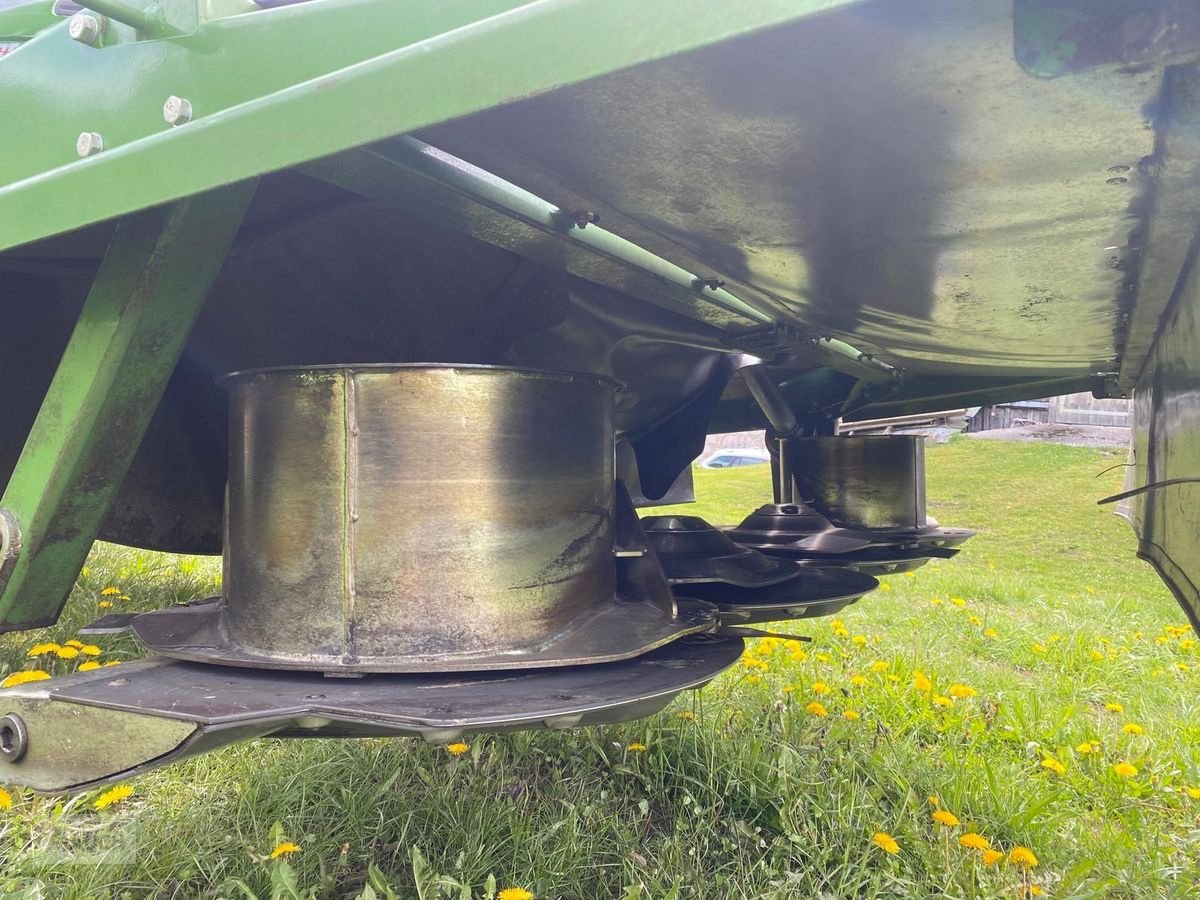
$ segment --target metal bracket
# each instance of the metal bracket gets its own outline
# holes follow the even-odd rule
[[[0,631],[31,629],[55,622],[129,466],[250,201],[256,184],[252,180],[130,216],[119,223],[0,504],[5,509],[0,569]]]

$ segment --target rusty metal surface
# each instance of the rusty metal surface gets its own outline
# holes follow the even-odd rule
[[[145,646],[163,655],[237,665],[353,672],[430,670],[451,671],[589,662],[626,658],[715,623],[713,611],[694,607],[675,616],[669,604],[618,595],[614,554],[614,457],[612,417],[615,382],[600,377],[483,366],[416,364],[267,369],[230,376],[232,450],[227,505],[223,601],[136,617],[131,627]]]
[[[785,450],[800,496],[835,524],[859,529],[921,529],[927,526],[924,474],[924,437],[867,435],[826,437],[794,438],[785,442]]]
[[[1200,58],[1200,7],[1192,0],[1014,0],[1014,55],[1017,62],[1028,71],[1040,77],[1060,77],[1092,68],[1105,67],[1136,71],[1154,63],[1175,63]]]

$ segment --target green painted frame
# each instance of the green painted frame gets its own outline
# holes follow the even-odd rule
[[[0,569],[0,630],[18,630],[48,625],[56,621],[125,475],[251,199],[256,182],[252,180],[130,216],[120,221],[0,504],[6,521],[7,549],[0,552],[7,561]]]

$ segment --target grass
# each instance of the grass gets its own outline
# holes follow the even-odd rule
[[[899,576],[836,619],[791,624],[816,638],[810,645],[758,640],[737,670],[650,720],[603,728],[474,737],[462,756],[412,740],[254,741],[139,777],[130,797],[97,812],[95,792],[64,800],[19,793],[0,815],[0,890],[7,896],[100,897],[483,897],[519,885],[540,898],[1021,897],[1036,888],[1053,897],[1200,897],[1200,801],[1185,790],[1200,786],[1200,659],[1175,602],[1134,552],[1129,527],[1093,501],[1120,488],[1120,455],[1090,449],[961,440],[928,451],[930,509],[943,523],[981,530],[959,557]],[[119,608],[145,609],[213,592],[218,570],[210,563],[101,546],[93,553],[60,626],[0,641],[0,672],[34,666],[24,652],[37,641],[64,641],[107,600]],[[768,476],[759,468],[698,472],[699,513],[713,521],[732,522],[764,498]],[[1029,846],[1040,862],[1030,871],[1004,861],[989,867],[956,840],[970,829],[1000,849]],[[104,661],[136,655],[127,637],[101,640]],[[889,856],[871,841],[878,830],[894,835],[900,853]],[[962,822],[950,828],[933,823],[934,800]],[[288,840],[301,851],[270,860],[270,850]],[[956,683],[975,693],[937,706]],[[932,682],[930,691],[913,687],[917,672]],[[1113,770],[1119,762],[1137,768],[1127,779]],[[74,669],[78,658],[54,663],[59,672]],[[814,701],[825,705],[825,717],[805,709]],[[1076,748],[1096,740],[1095,754]]]

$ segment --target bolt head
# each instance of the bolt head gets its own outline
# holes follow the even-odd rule
[[[100,134],[95,132],[82,132],[77,139],[76,148],[77,154],[82,158],[93,155],[103,150],[103,140]]]
[[[165,121],[174,126],[184,124],[192,119],[192,105],[188,100],[173,95],[168,97],[163,106],[163,116]]]
[[[68,24],[68,34],[75,41],[89,45],[94,45],[99,39],[103,30],[103,18],[87,12],[78,12],[70,18]]]

